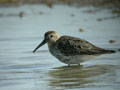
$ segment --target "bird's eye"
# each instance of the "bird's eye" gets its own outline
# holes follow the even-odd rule
[[[52,36],[54,35],[50,35],[50,38],[54,37]]]

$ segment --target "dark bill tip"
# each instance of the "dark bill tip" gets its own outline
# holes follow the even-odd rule
[[[46,42],[44,39],[33,51],[34,54],[37,50],[39,48],[45,44]]]

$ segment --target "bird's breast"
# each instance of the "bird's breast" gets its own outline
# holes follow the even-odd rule
[[[64,56],[60,51],[55,45],[51,45],[53,46],[48,46],[49,48],[50,53],[58,59],[61,60]]]

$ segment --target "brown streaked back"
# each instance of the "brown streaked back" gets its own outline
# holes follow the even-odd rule
[[[75,55],[86,55],[101,54],[109,53],[113,53],[116,51],[111,50],[107,50],[97,47],[89,42],[85,40],[79,38],[68,36],[63,36],[59,38],[56,43],[57,45],[56,44],[57,47],[61,52],[62,53],[67,56],[72,55],[70,56]]]

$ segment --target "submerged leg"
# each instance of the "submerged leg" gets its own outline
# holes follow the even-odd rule
[[[80,66],[80,63],[77,65]]]
[[[68,64],[68,67],[70,67],[70,64]]]

